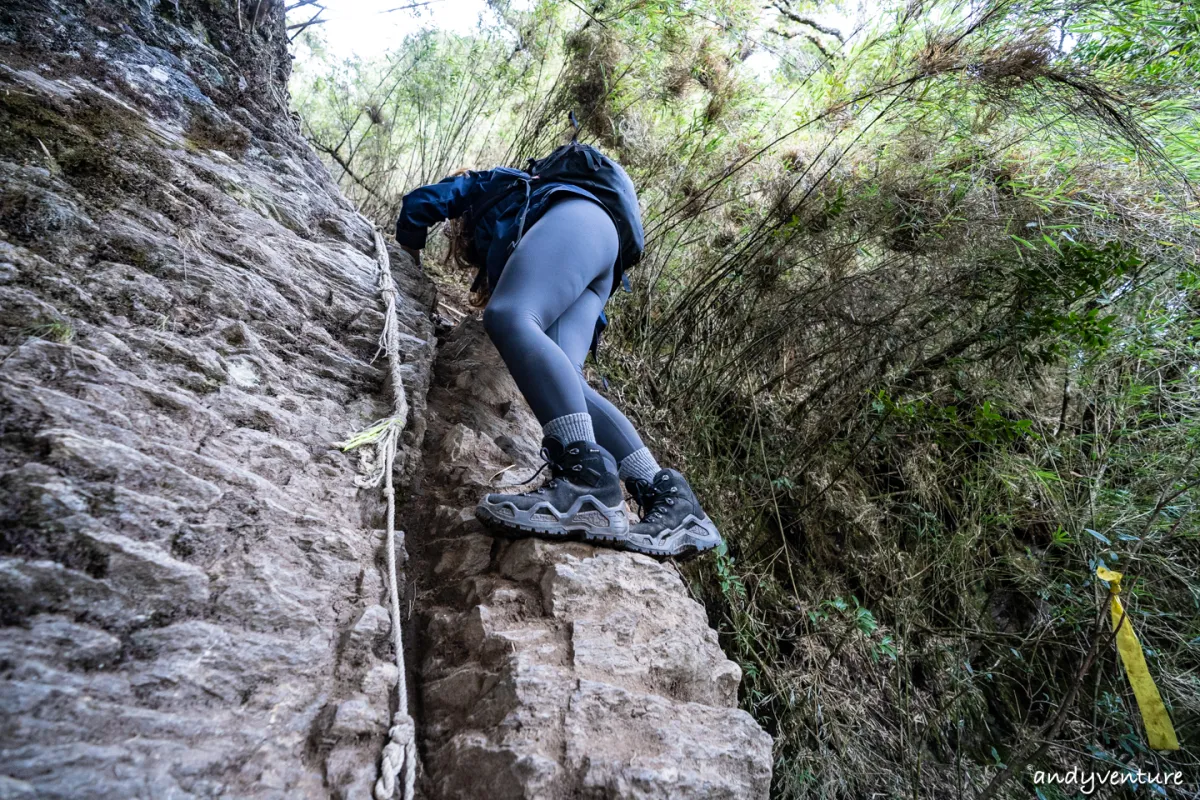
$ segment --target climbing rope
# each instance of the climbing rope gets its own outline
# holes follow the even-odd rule
[[[363,489],[382,485],[386,503],[387,558],[391,622],[398,675],[397,684],[398,706],[389,731],[389,740],[382,751],[380,776],[374,785],[373,794],[375,800],[392,800],[399,780],[403,776],[403,800],[413,800],[417,760],[414,722],[408,711],[396,561],[395,491],[393,481],[394,463],[400,436],[407,422],[408,405],[401,377],[399,346],[400,333],[396,309],[397,289],[391,274],[390,261],[383,236],[373,225],[375,245],[375,255],[378,266],[378,287],[385,306],[384,323],[379,342],[379,352],[386,354],[393,396],[392,414],[353,436],[341,445],[346,450],[360,448],[360,474],[354,482]]]

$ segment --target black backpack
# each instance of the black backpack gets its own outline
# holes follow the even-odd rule
[[[624,271],[640,261],[644,248],[644,235],[636,192],[632,182],[621,166],[590,145],[582,144],[573,138],[571,142],[558,148],[542,159],[529,159],[526,171],[499,166],[494,171],[497,185],[465,212],[463,218],[471,226],[493,214],[502,218],[512,213],[516,219],[516,237],[508,246],[509,255],[515,249],[526,229],[531,197],[537,184],[563,183],[580,187],[596,197],[614,220],[620,241],[620,249],[614,271],[613,292],[620,284],[631,290]],[[470,291],[478,291],[488,283],[487,263],[481,263]],[[572,111],[570,119],[578,134],[579,126]]]
[[[586,190],[595,196],[615,220],[621,247],[613,286],[623,278],[624,270],[635,265],[641,258],[644,247],[644,236],[635,188],[623,168],[594,147],[573,140],[541,159],[530,159],[526,171],[535,182],[560,182],[574,185]]]

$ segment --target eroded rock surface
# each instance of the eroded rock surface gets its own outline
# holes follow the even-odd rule
[[[350,207],[296,131],[286,108],[287,57],[281,3],[195,1],[24,2],[0,8],[0,624],[0,798],[366,797],[386,730],[396,673],[388,646],[379,494],[354,489],[354,463],[334,443],[388,411],[386,378],[373,358],[381,322],[370,227]],[[432,350],[432,288],[406,258],[395,252],[414,423],[405,438],[412,451],[423,433],[423,402]]]
[[[335,443],[389,410],[389,391],[374,352],[381,321],[369,224],[356,215],[298,134],[287,112],[284,88],[288,69],[281,3],[225,0],[26,1],[0,9],[0,798],[366,798],[394,703],[379,495],[354,489],[355,464]],[[735,703],[739,676],[674,570],[646,558],[574,545],[495,541],[481,533],[469,511],[496,471],[537,462],[538,429],[477,323],[467,322],[442,343],[433,436],[425,445],[424,496],[404,512],[424,566],[416,580],[414,649],[427,796],[438,798],[743,798],[765,797],[770,777],[770,740]],[[397,485],[418,472],[433,346],[431,285],[408,259],[395,251],[407,389],[413,410]]]
[[[442,343],[431,390],[424,515],[410,519],[409,546],[418,556],[416,605],[421,615],[421,635],[417,642],[423,711],[420,723],[428,796],[442,800],[477,798],[766,798],[771,774],[771,739],[735,704],[741,671],[721,653],[702,607],[689,597],[677,571],[642,555],[530,539],[508,542],[485,535],[471,511],[501,469],[499,481],[516,482],[538,461],[540,430],[478,324],[467,321]]]

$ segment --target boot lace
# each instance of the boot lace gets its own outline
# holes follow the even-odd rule
[[[662,474],[656,482],[639,481],[636,485],[637,490],[633,496],[642,514],[641,522],[661,522],[664,515],[667,511],[666,506],[672,506],[676,503],[674,495],[678,492],[678,487],[672,484],[668,475]]]
[[[514,485],[518,486],[530,483],[549,467],[552,477],[545,484],[532,491],[521,492],[519,496],[530,496],[544,494],[546,490],[556,488],[558,480],[566,474],[567,470],[560,461],[556,461],[551,455],[548,448],[542,447],[539,454],[543,463],[528,479]],[[568,448],[563,455],[578,455],[578,448]],[[579,463],[570,468],[578,473],[583,468]]]

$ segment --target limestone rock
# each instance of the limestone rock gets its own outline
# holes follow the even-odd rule
[[[676,570],[644,556],[532,539],[505,541],[487,537],[470,512],[506,460],[536,463],[541,433],[477,322],[461,323],[442,348],[456,357],[437,361],[430,403],[425,515],[409,525],[424,532],[414,543],[422,592],[415,601],[423,619],[420,683],[427,795],[438,798],[552,799],[581,798],[766,798],[771,780],[771,738],[736,704],[740,670],[722,654],[702,607],[690,598]]]
[[[381,605],[376,604],[366,608],[351,628],[349,637],[351,647],[363,652],[368,652],[377,641],[391,631],[391,623],[388,610]]]
[[[565,722],[568,769],[579,772],[578,797],[647,799],[702,798],[717,800],[739,800],[744,797],[765,796],[771,778],[770,740],[744,711],[698,704],[674,704],[660,696],[633,693],[602,683],[582,680],[572,697]]]
[[[389,391],[374,352],[382,323],[371,226],[354,212],[294,127],[285,103],[288,61],[281,3],[34,0],[7,4],[0,18],[0,626],[0,798],[362,798],[370,795],[400,676],[391,660],[380,495],[355,488],[356,463],[336,443],[388,412]],[[421,790],[428,798],[757,798],[768,793],[771,741],[735,703],[739,675],[673,568],[639,556],[534,541],[500,542],[483,535],[471,512],[480,492],[521,481],[538,462],[540,431],[477,321],[466,321],[445,341],[431,392],[434,288],[410,258],[392,249],[411,423],[402,438],[397,487],[422,479],[402,517],[415,549],[415,620],[405,624],[424,764]]]
[[[399,671],[394,664],[384,662],[376,665],[368,670],[361,683],[361,688],[364,694],[381,707],[387,707],[389,698],[397,683]]]
[[[390,394],[374,351],[382,320],[371,226],[355,213],[298,132],[286,108],[287,51],[281,3],[32,1],[6,4],[0,16],[0,626],[0,798],[326,798],[339,793],[362,797],[376,774],[397,677],[387,644],[380,493],[355,488],[356,462],[335,443],[386,413]],[[417,465],[433,345],[432,284],[399,249],[393,251],[412,425],[403,437],[401,487]],[[258,5],[265,12],[256,25],[237,14]]]
[[[388,719],[387,712],[372,704],[366,695],[352,697],[339,703],[330,732],[335,736],[369,736],[378,731],[381,726],[386,726]]]

